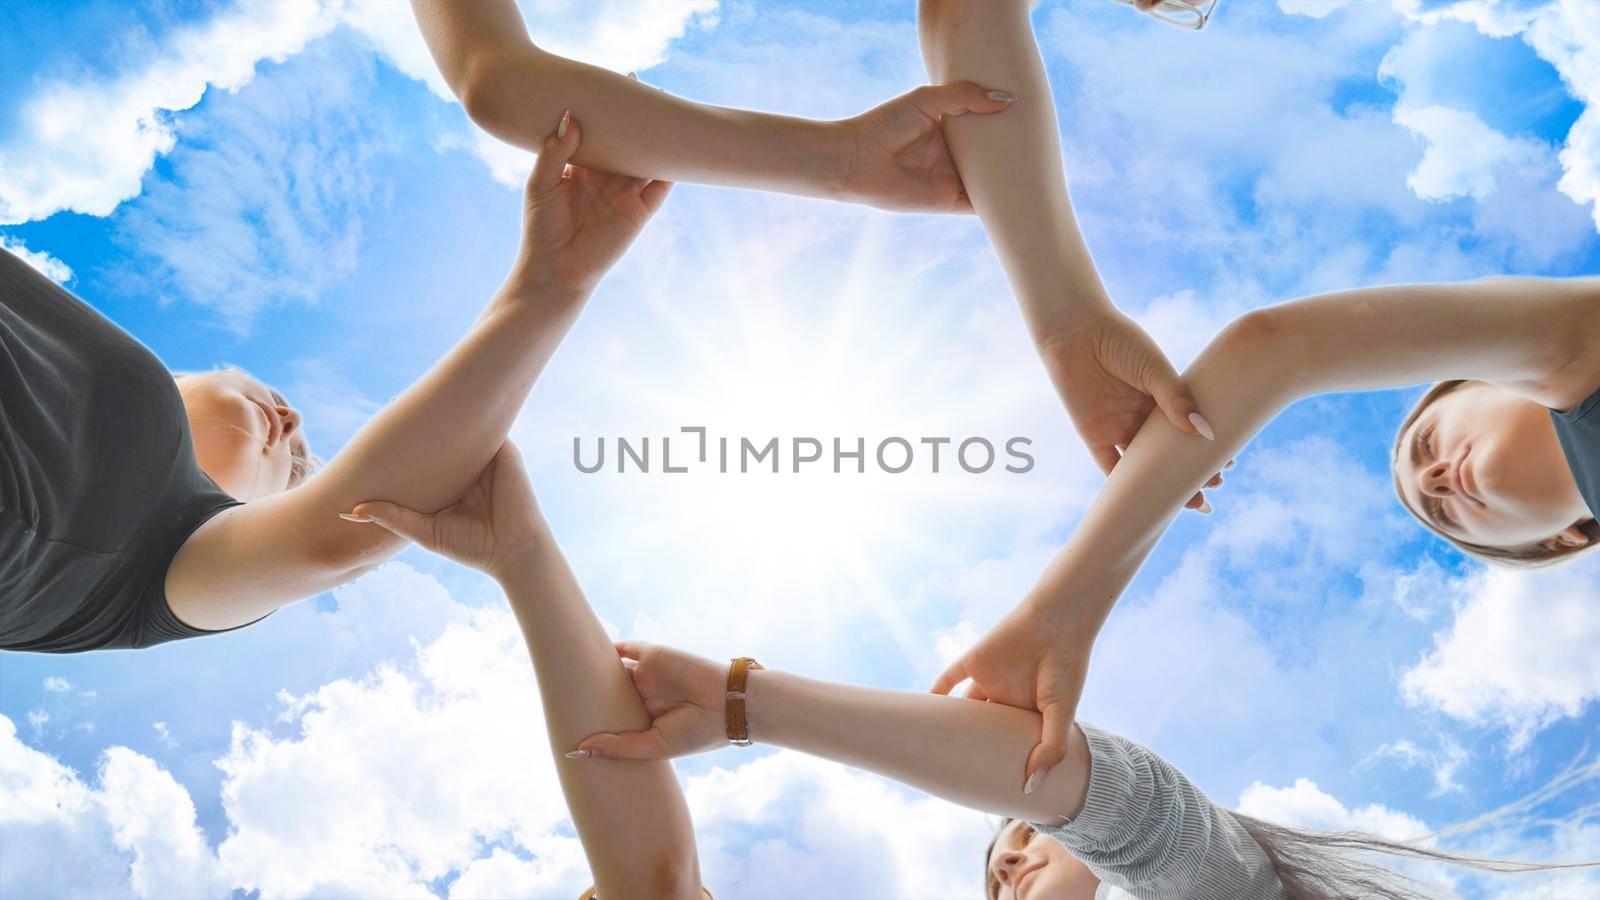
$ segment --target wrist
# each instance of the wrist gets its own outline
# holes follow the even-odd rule
[[[548,265],[520,256],[500,293],[505,303],[513,306],[563,310],[581,308],[593,291],[593,286],[566,284],[555,277]]]
[[[748,738],[755,744],[776,744],[779,731],[781,698],[783,678],[782,673],[763,668],[750,670],[747,677],[745,691],[745,710]]]
[[[514,547],[483,566],[483,571],[506,589],[518,584],[528,584],[545,565],[539,559],[546,542],[546,536],[540,533],[534,533],[518,541]]]

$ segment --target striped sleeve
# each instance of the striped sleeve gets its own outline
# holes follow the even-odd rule
[[[1106,884],[1119,887],[1144,900],[1281,900],[1287,896],[1264,852],[1229,812],[1210,801],[1192,782],[1149,749],[1081,722],[1091,753],[1090,781],[1084,806],[1078,818],[1062,826],[1033,823],[1035,828],[1059,841]]]

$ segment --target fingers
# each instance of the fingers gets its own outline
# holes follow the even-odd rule
[[[931,118],[946,116],[958,116],[969,112],[992,114],[1007,108],[1016,98],[1007,91],[989,89],[969,81],[937,85],[928,85],[917,89],[908,96],[912,104]]]
[[[549,191],[559,186],[567,165],[572,158],[581,142],[581,129],[576,119],[572,117],[570,111],[565,111],[555,132],[547,138],[543,144],[529,179],[527,190],[530,195]]]
[[[1043,725],[1040,743],[1035,746],[1029,757],[1023,790],[1025,794],[1031,794],[1042,783],[1049,773],[1066,755],[1068,736],[1072,722],[1072,710],[1068,704],[1058,702],[1047,705],[1043,711]]]
[[[645,649],[650,646],[648,642],[633,640],[624,640],[613,643],[619,655],[625,659],[634,660],[640,660]]]
[[[670,750],[661,732],[654,728],[644,732],[599,733],[584,739],[575,750],[565,754],[568,759],[603,758],[617,760],[655,760],[671,758]]]
[[[1211,426],[1199,411],[1198,404],[1186,385],[1165,359],[1160,358],[1160,368],[1145,386],[1170,423],[1182,431],[1214,441],[1216,436]]]
[[[640,200],[649,212],[653,214],[662,206],[673,185],[670,181],[652,180],[639,191]]]
[[[944,670],[938,677],[930,689],[930,693],[943,694],[948,694],[955,686],[969,677],[962,660],[957,660]]]
[[[969,686],[969,688],[964,696],[968,699],[983,701],[987,701],[991,699],[987,692],[975,682]]]
[[[350,513],[340,513],[340,517],[350,522],[375,524],[397,535],[425,546],[432,537],[432,517],[398,505],[383,501],[368,501],[356,505]]]

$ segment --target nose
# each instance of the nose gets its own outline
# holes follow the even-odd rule
[[[996,862],[997,869],[996,876],[998,881],[1004,885],[1012,885],[1026,858],[1020,851],[1008,851],[997,857]]]
[[[293,408],[286,405],[280,405],[275,409],[282,424],[282,436],[287,437],[295,433],[298,429],[302,421],[301,414]]]
[[[1440,460],[1420,473],[1420,487],[1423,494],[1427,496],[1440,497],[1447,497],[1455,495],[1453,463],[1447,460]]]

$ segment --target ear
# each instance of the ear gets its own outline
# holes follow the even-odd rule
[[[1587,523],[1577,523],[1543,542],[1547,550],[1553,551],[1568,550],[1587,546],[1592,540],[1580,525]]]

